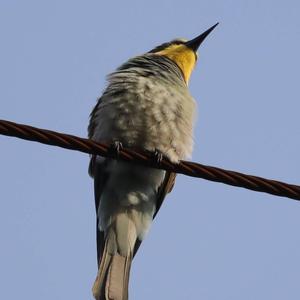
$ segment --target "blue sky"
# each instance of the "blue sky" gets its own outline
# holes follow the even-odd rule
[[[194,161],[298,184],[300,183],[299,165],[300,135],[299,119],[300,101],[299,79],[300,61],[300,6],[298,1],[243,0],[163,1],[26,1],[0,1],[0,83],[0,118],[86,137],[89,113],[105,85],[105,76],[128,58],[146,51],[161,43],[177,37],[193,38],[219,20],[220,24],[200,48],[198,65],[191,78],[190,89],[198,104],[198,119],[195,131]],[[133,263],[130,286],[130,299],[190,299],[221,300],[299,299],[300,255],[300,202],[178,175],[176,187],[166,201]],[[0,223],[1,248],[0,253],[0,299],[92,299],[91,288],[96,272],[95,216],[92,181],[87,175],[88,155],[7,137],[0,136],[0,176],[1,180]]]

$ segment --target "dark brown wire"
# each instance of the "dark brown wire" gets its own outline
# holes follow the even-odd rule
[[[294,185],[250,175],[248,175],[237,172],[204,165],[192,162],[182,161],[178,164],[173,164],[165,158],[159,163],[154,159],[153,153],[141,150],[121,149],[118,154],[111,150],[111,145],[101,143],[97,143],[91,140],[67,134],[52,131],[33,127],[4,120],[0,120],[0,134],[37,142],[92,154],[119,159],[127,161],[134,162],[149,166],[204,179],[244,188],[252,190],[290,198],[300,201],[300,186]]]

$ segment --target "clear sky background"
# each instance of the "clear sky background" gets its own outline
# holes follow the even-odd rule
[[[194,161],[293,183],[300,184],[299,164],[300,138],[299,116],[300,106],[299,74],[300,66],[300,1],[253,0],[153,1],[32,1],[11,0],[0,2],[0,118],[82,136],[87,134],[88,115],[105,86],[105,76],[128,58],[147,51],[156,45],[177,37],[192,38],[219,21],[219,25],[201,47],[197,67],[191,78],[190,89],[198,104],[199,113],[195,133]],[[183,176],[178,176],[176,187],[166,200],[147,238],[133,263],[130,285],[130,299],[164,299],[247,300],[278,299],[298,300],[300,296],[300,202]],[[0,136],[0,299],[41,299],[45,300],[92,299],[91,288],[96,272],[95,216],[92,181],[87,175],[88,155],[8,137]]]

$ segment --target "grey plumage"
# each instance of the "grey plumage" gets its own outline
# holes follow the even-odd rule
[[[191,155],[193,144],[192,133],[195,104],[193,99],[190,95],[180,69],[171,59],[151,53],[131,59],[108,77],[108,85],[91,114],[89,129],[89,137],[96,141],[112,142],[117,141],[122,143],[126,147],[135,147],[147,149],[151,151],[158,150],[168,157],[171,161],[176,162]],[[128,283],[131,260],[150,227],[153,218],[156,214],[165,196],[171,189],[174,183],[175,175],[162,170],[154,169],[129,163],[92,156],[89,169],[90,175],[94,177],[97,220],[97,243],[99,271],[93,289],[94,296],[98,300],[128,300]]]
[[[96,140],[109,141],[115,140],[122,142],[125,146],[132,147],[137,146],[153,151],[157,149],[169,157],[171,161],[176,162],[180,159],[190,157],[193,145],[192,131],[193,125],[193,117],[195,110],[195,103],[188,90],[180,70],[176,64],[168,58],[149,53],[145,55],[131,59],[108,77],[109,84],[92,113],[89,129],[89,137]]]

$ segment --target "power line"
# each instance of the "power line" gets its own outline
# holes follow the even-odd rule
[[[178,164],[172,164],[169,160],[164,157],[159,164],[154,158],[153,153],[144,150],[123,148],[117,153],[111,150],[111,145],[102,143],[97,143],[91,140],[71,135],[34,127],[5,120],[0,120],[0,134],[42,143],[91,154],[96,154],[101,156],[108,157],[145,165],[150,167],[162,169],[194,177],[201,178],[212,181],[219,182],[230,185],[289,198],[297,200],[300,200],[300,186],[289,184],[282,182],[245,174],[192,162],[182,161]]]

